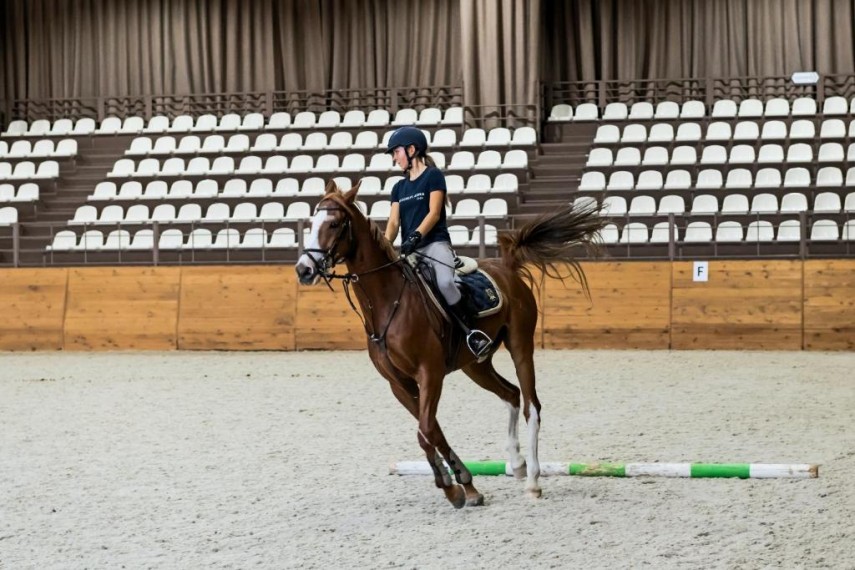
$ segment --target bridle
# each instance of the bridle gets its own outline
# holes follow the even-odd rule
[[[330,206],[322,207],[318,206],[315,211],[342,211],[345,215],[345,220],[339,229],[330,247],[326,249],[314,248],[304,248],[304,252],[309,253],[308,257],[312,262],[316,271],[324,280],[326,285],[332,290],[331,279],[345,279],[348,275],[355,276],[358,281],[358,275],[354,274],[339,275],[333,272],[336,265],[351,257],[355,251],[356,243],[353,237],[351,218],[347,209],[341,206]],[[336,256],[336,252],[346,232],[349,243],[346,253]],[[319,261],[311,253],[316,253],[322,256]]]

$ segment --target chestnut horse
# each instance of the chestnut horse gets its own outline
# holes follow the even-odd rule
[[[526,491],[536,498],[542,494],[539,486],[538,439],[542,408],[535,389],[534,338],[538,309],[531,287],[536,283],[527,264],[550,276],[565,278],[555,264],[565,264],[587,293],[586,277],[572,254],[580,246],[595,250],[594,238],[604,223],[596,206],[578,208],[568,207],[543,216],[517,230],[500,234],[501,259],[480,261],[480,267],[490,275],[501,290],[505,300],[499,312],[478,320],[477,326],[495,340],[489,357],[481,363],[460,343],[452,343],[452,326],[429,301],[410,264],[400,256],[375,223],[368,220],[355,203],[360,184],[344,193],[330,181],[315,211],[306,247],[295,268],[301,284],[310,285],[336,278],[342,278],[349,301],[351,287],[354,291],[368,338],[368,353],[379,373],[387,379],[394,395],[418,421],[418,440],[431,466],[436,484],[455,507],[483,504],[483,497],[474,487],[471,474],[447,442],[435,417],[446,373],[459,368],[481,387],[495,394],[507,404],[510,414],[507,451],[516,477],[527,476]],[[495,369],[491,361],[495,351],[502,342],[511,354],[520,388],[506,380]],[[528,460],[520,454],[518,427],[521,392],[528,429]],[[348,273],[341,275],[333,273],[334,265],[345,263]],[[455,475],[458,485],[454,485],[442,459]]]

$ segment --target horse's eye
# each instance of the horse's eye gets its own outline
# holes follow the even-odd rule
[[[337,222],[331,222],[330,225],[331,228],[338,228],[340,224],[336,221]]]

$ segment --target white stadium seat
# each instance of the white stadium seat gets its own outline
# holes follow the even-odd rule
[[[567,104],[557,104],[552,107],[550,114],[547,120],[550,122],[563,122],[572,120],[573,116],[573,111],[571,106]]]
[[[619,243],[646,243],[649,238],[649,232],[646,224],[639,222],[630,222],[625,225],[622,231]]]

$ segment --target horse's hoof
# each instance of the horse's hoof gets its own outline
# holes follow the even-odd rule
[[[481,493],[477,493],[466,498],[466,506],[474,507],[475,506],[483,506],[484,502],[484,498]]]
[[[530,497],[534,499],[539,499],[542,495],[542,490],[538,487],[534,487],[536,488],[531,488],[527,489],[527,492]]]
[[[527,475],[527,467],[524,461],[520,466],[513,469],[513,474],[516,479],[525,479]]]
[[[466,503],[466,495],[462,486],[458,485],[453,485],[444,489],[446,497],[456,509],[462,508]]]

